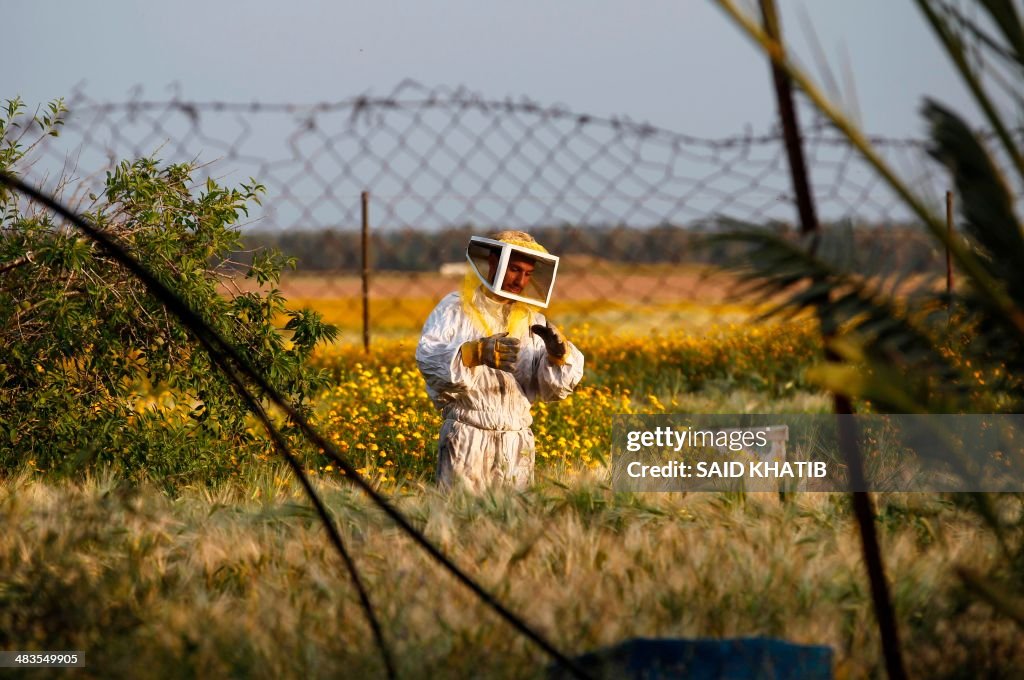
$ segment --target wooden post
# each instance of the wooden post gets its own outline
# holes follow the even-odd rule
[[[362,291],[362,306],[363,340],[364,351],[368,353],[370,348],[369,291],[369,274],[370,270],[369,255],[369,217],[368,213],[369,203],[369,192],[364,190],[361,194],[361,207],[362,223],[361,227]]]

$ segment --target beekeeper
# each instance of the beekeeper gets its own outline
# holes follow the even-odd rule
[[[548,306],[559,262],[525,231],[502,231],[489,238],[473,236],[466,251],[470,266],[461,291],[447,294],[427,318],[415,355],[430,398],[445,418],[439,437],[438,483],[445,489],[461,483],[476,493],[494,485],[507,485],[522,490],[533,482],[535,448],[530,407],[534,401],[557,401],[569,396],[582,377],[585,357],[539,311]]]

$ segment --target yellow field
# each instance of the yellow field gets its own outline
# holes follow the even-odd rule
[[[570,332],[586,327],[595,332],[632,336],[688,330],[701,330],[711,326],[743,323],[766,310],[768,306],[738,296],[736,279],[725,273],[704,267],[689,266],[605,267],[587,269],[577,265],[560,273],[551,306],[545,313],[556,324]],[[423,273],[380,273],[372,276],[370,285],[369,315],[372,338],[401,338],[418,334],[428,314],[443,296],[459,288],[462,279]],[[320,312],[327,322],[338,325],[344,342],[362,342],[363,310],[360,278],[352,275],[293,275],[283,279],[280,286],[291,308],[309,308]]]

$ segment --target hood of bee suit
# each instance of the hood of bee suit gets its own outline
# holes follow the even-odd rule
[[[515,338],[524,336],[533,315],[548,304],[557,272],[558,258],[524,232],[502,232],[491,238],[473,236],[466,253],[471,266],[464,279],[461,293],[464,310],[484,336],[506,331]],[[503,289],[504,278],[509,262],[527,259],[533,264],[530,280],[522,289],[512,292]],[[509,302],[495,300],[488,296],[488,292],[495,296],[506,298]],[[492,271],[494,280],[487,280]]]

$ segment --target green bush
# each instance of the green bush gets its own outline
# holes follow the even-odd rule
[[[167,481],[221,478],[247,457],[267,455],[271,446],[241,399],[186,330],[141,283],[91,241],[9,191],[0,195],[0,410],[0,471],[7,472],[27,464],[41,470],[73,471],[104,463]],[[245,271],[246,285],[234,285],[242,269],[228,259],[240,246],[239,220],[265,191],[255,180],[228,189],[211,180],[194,182],[194,164],[162,164],[154,158],[123,162],[107,175],[101,193],[89,195],[84,214],[116,240],[226,338],[301,409],[325,380],[325,373],[308,368],[304,362],[317,342],[335,337],[336,330],[311,311],[289,311],[276,287],[282,267],[295,264],[273,251],[260,251]],[[33,148],[22,143],[27,134],[57,134],[64,111],[62,101],[53,102],[44,116],[26,117],[17,98],[0,111],[0,169],[14,174]],[[273,321],[285,315],[291,340],[281,334]]]

